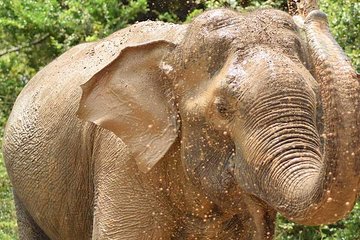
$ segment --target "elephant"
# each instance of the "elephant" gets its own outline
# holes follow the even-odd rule
[[[299,224],[312,225],[332,223],[345,217],[353,208],[360,189],[360,88],[358,76],[344,53],[330,33],[326,15],[315,6],[307,12],[299,11],[294,17],[280,10],[264,9],[241,13],[225,8],[206,11],[187,24],[176,24],[153,21],[140,22],[118,31],[100,41],[80,44],[70,49],[36,74],[28,83],[17,99],[5,129],[3,152],[6,166],[13,188],[20,239],[273,239],[276,212]]]

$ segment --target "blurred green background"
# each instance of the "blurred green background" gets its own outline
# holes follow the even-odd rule
[[[71,47],[81,42],[94,41],[102,38],[130,24],[147,19],[179,23],[189,21],[195,16],[207,9],[222,7],[228,7],[243,11],[259,8],[271,7],[287,11],[286,1],[282,0],[211,0],[207,1],[199,0],[176,1],[166,0],[130,0],[126,1],[110,0],[6,0],[0,2],[0,145],[3,133],[3,129],[17,95],[36,72],[59,55]],[[328,14],[332,32],[338,42],[343,48],[351,59],[356,69],[360,72],[360,3],[356,0],[320,0],[320,8]],[[289,222],[279,215],[277,223],[276,239],[321,239],[325,240],[334,239],[340,239],[353,240],[360,239],[360,203],[358,203],[348,218],[335,224],[316,227],[306,227]],[[7,176],[2,157],[0,152],[0,240],[17,239],[16,221],[10,183]]]

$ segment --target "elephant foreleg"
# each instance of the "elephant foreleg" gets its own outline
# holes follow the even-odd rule
[[[18,229],[19,235],[19,239],[22,240],[51,240],[47,236],[43,231],[33,219],[26,209],[25,207],[18,198],[14,192],[14,199],[16,210]]]
[[[95,208],[93,226],[93,239],[124,239],[129,240],[134,239],[170,239],[174,223],[169,205],[154,188],[150,184],[150,179],[146,179],[148,175],[145,175],[139,172],[135,162],[131,157],[124,144],[120,139],[105,130],[100,130],[96,139],[93,151],[94,165]]]

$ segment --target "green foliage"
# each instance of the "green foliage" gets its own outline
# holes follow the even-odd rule
[[[353,210],[347,218],[334,224],[317,226],[318,227],[308,227],[301,225],[296,224],[288,221],[283,217],[279,216],[277,220],[277,240],[291,240],[295,239],[302,240],[306,240],[310,239],[315,240],[356,240],[360,239],[360,201],[355,206]]]
[[[240,11],[244,11],[262,7],[271,7],[286,10],[286,0],[182,0],[178,1],[166,0],[159,1],[153,0],[43,0],[36,1],[30,0],[8,0],[0,2],[0,139],[2,138],[4,125],[17,95],[34,74],[53,59],[71,47],[81,42],[92,41],[105,37],[115,31],[135,22],[148,19],[179,23],[190,20],[205,10],[220,7],[229,7]],[[331,29],[336,39],[350,57],[354,65],[360,72],[360,13],[360,3],[356,0],[321,0],[321,9],[328,14]],[[289,222],[282,217],[278,217],[277,239],[360,239],[360,204],[358,203],[348,218],[334,225],[315,227],[306,227]],[[10,184],[6,174],[1,154],[0,155],[0,239],[14,239],[16,234],[16,224]]]
[[[16,239],[16,230],[15,209],[12,197],[12,194],[10,182],[7,177],[3,161],[1,151],[0,153],[0,239],[5,240]]]
[[[357,0],[339,0],[335,1],[328,0],[324,1],[320,1],[321,5],[320,6],[323,11],[327,13],[332,32],[335,38],[340,45],[345,51],[352,61],[358,72],[360,72],[360,16],[360,2]]]

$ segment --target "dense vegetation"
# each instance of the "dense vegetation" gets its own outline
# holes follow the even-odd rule
[[[3,133],[3,127],[16,97],[22,88],[36,72],[57,56],[78,43],[88,41],[93,41],[104,37],[117,30],[137,21],[149,19],[176,22],[188,21],[192,18],[206,9],[226,6],[242,11],[262,7],[271,7],[286,10],[286,1],[282,0],[210,0],[206,1],[200,0],[177,1],[165,0],[161,1],[151,0],[130,0],[126,1],[114,0],[9,0],[0,2],[0,140]],[[355,67],[360,71],[360,3],[356,0],[321,0],[321,9],[328,14],[332,30],[335,37],[351,59]],[[358,204],[348,218],[336,224],[317,227],[305,227],[291,223],[280,217],[278,218],[277,239],[360,239],[360,204]],[[10,184],[6,174],[2,157],[0,152],[0,239],[16,239],[16,224]]]

